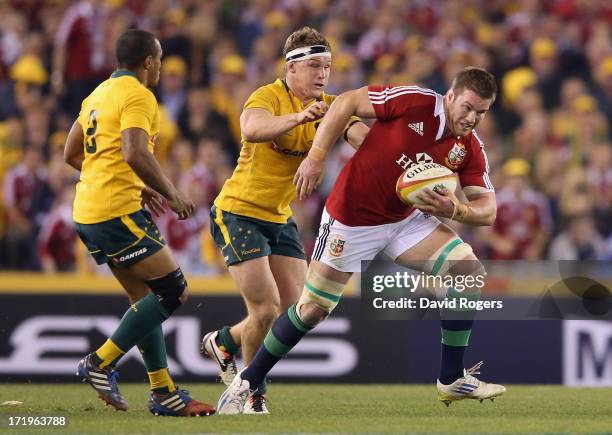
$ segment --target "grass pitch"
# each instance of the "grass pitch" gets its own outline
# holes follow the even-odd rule
[[[105,406],[89,386],[80,384],[4,384],[0,390],[0,403],[10,400],[22,401],[24,405],[15,407],[0,407],[0,434],[31,433],[47,434],[76,433],[133,434],[138,433],[172,434],[193,433],[388,433],[602,433],[612,433],[612,389],[567,388],[555,386],[508,386],[508,392],[493,403],[463,400],[452,404],[449,408],[438,402],[434,386],[373,385],[369,386],[304,384],[274,384],[270,385],[269,416],[218,416],[190,418],[154,417],[147,410],[147,389],[145,385],[123,384],[120,389],[132,407],[126,412],[117,412]],[[66,428],[7,428],[7,415],[67,416],[70,421]],[[223,389],[221,385],[192,384],[180,386],[190,390],[195,398],[210,403],[215,403]]]

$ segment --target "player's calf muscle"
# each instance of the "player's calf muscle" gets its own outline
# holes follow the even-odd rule
[[[268,330],[278,315],[279,313],[279,306],[271,304],[273,305],[263,305],[253,309],[249,313],[249,318],[251,325],[263,330]]]

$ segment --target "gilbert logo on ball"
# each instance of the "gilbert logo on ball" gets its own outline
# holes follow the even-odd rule
[[[396,192],[401,201],[410,205],[423,203],[417,197],[418,193],[424,189],[428,189],[436,191],[445,188],[454,193],[457,186],[457,180],[455,175],[451,170],[446,167],[436,163],[423,163],[411,166],[399,177],[396,186]]]

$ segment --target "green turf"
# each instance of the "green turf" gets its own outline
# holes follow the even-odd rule
[[[463,401],[447,407],[437,401],[434,386],[405,386],[389,385],[355,386],[306,384],[294,385],[272,384],[270,388],[270,416],[218,416],[194,418],[152,417],[146,407],[146,389],[145,385],[123,384],[121,389],[132,408],[127,412],[117,412],[105,407],[88,385],[61,385],[5,384],[0,391],[0,403],[10,399],[25,402],[21,407],[0,407],[0,414],[66,415],[69,419],[69,427],[61,429],[6,429],[6,416],[0,416],[5,428],[0,428],[0,433],[125,433],[160,433],[249,432],[329,432],[457,433],[601,433],[612,432],[612,389],[567,388],[552,386],[509,386],[507,394],[493,402]],[[191,391],[193,396],[201,400],[214,403],[223,389],[221,385],[182,385]]]

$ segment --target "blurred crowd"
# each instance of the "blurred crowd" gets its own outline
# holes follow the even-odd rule
[[[612,154],[610,136],[612,113],[612,2],[587,0],[307,0],[0,0],[0,189],[0,268],[54,271],[95,270],[75,232],[70,213],[77,173],[62,162],[63,143],[84,97],[114,70],[114,44],[119,34],[132,25],[158,34],[164,53],[160,86],[155,91],[161,107],[162,121],[156,154],[170,178],[195,199],[200,209],[193,219],[178,222],[170,212],[156,220],[185,270],[197,274],[224,274],[224,266],[208,232],[209,207],[226,178],[231,175],[240,146],[239,117],[243,103],[254,89],[283,75],[281,52],[285,37],[304,24],[317,28],[328,38],[333,48],[332,71],[328,92],[335,94],[369,83],[417,84],[445,93],[453,76],[466,65],[482,66],[496,75],[500,90],[496,103],[478,129],[485,143],[498,202],[497,221],[493,227],[475,229],[454,225],[482,259],[612,259]],[[314,196],[293,206],[307,251],[311,251],[325,197],[341,167],[352,156],[350,146],[340,142],[329,159],[325,183]]]

